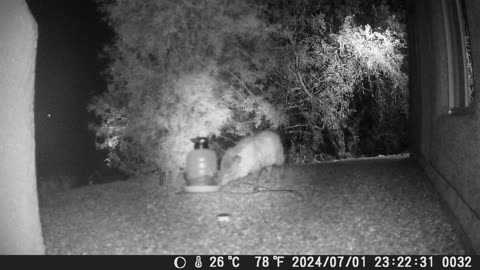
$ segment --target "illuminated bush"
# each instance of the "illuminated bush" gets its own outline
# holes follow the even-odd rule
[[[394,17],[388,17],[385,22],[388,27],[373,29],[368,25],[357,25],[352,16],[347,16],[337,30],[326,22],[326,16],[322,14],[312,16],[298,16],[302,19],[288,20],[291,24],[283,26],[286,30],[273,35],[279,45],[275,48],[283,62],[278,68],[277,73],[270,76],[274,83],[282,89],[277,96],[276,104],[286,106],[286,113],[289,117],[286,128],[291,140],[298,144],[313,144],[312,151],[319,151],[332,141],[339,146],[329,154],[337,155],[342,150],[343,131],[347,129],[355,136],[354,143],[359,143],[358,138],[363,112],[367,111],[373,115],[376,120],[374,133],[379,141],[382,134],[393,133],[395,143],[407,134],[396,134],[395,124],[405,124],[408,110],[408,101],[407,76],[402,68],[405,63],[403,52],[406,46],[405,34],[401,28],[396,27],[398,23]],[[363,103],[366,96],[373,97],[370,103]],[[404,131],[407,127],[396,127]],[[392,116],[395,120],[392,126]]]
[[[109,89],[101,96],[93,99],[89,107],[98,117],[98,122],[91,125],[99,140],[98,147],[109,151],[107,163],[129,173],[148,172],[159,169],[163,171],[177,171],[184,167],[186,155],[192,148],[190,138],[215,134],[220,135],[221,130],[240,135],[251,133],[254,128],[266,123],[277,127],[284,118],[266,99],[252,92],[257,88],[252,85],[260,75],[249,69],[249,59],[241,59],[235,56],[246,52],[253,53],[251,47],[262,42],[267,32],[265,24],[257,18],[255,9],[246,1],[165,1],[147,0],[143,1],[107,1],[102,7],[107,20],[116,33],[115,41],[106,51],[110,61],[107,72]],[[238,41],[245,45],[239,46],[230,40]]]

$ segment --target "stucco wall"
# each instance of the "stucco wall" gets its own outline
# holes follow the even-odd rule
[[[411,95],[410,117],[411,121],[411,151],[413,155],[425,169],[439,191],[458,219],[469,239],[476,253],[480,253],[480,123],[479,115],[480,109],[478,105],[480,98],[480,26],[480,1],[472,0],[466,0],[467,20],[470,30],[474,70],[474,79],[476,103],[470,113],[449,115],[449,85],[447,45],[447,36],[441,2],[437,0],[425,0],[419,1],[411,0],[408,4]]]
[[[34,115],[33,111],[34,93],[35,62],[37,38],[37,26],[24,1],[16,0],[0,0],[0,254],[42,254],[44,249],[39,216],[36,186],[35,155],[34,124]]]

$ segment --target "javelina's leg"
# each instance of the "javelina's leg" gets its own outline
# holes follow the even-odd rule
[[[253,190],[256,191],[258,190],[260,184],[260,180],[261,172],[264,170],[262,169],[258,170],[258,171],[253,173],[254,182],[254,186]]]
[[[284,166],[275,166],[277,172],[271,181],[273,185],[275,185],[279,184],[281,179],[283,178],[284,170]],[[273,166],[272,165],[269,169],[269,179],[271,179],[271,175],[273,170]]]
[[[272,172],[273,166],[268,166],[267,168],[266,166],[267,174],[267,182],[270,182]]]

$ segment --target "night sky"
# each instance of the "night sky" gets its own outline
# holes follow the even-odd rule
[[[35,114],[37,165],[38,175],[46,175],[54,173],[61,173],[66,175],[87,176],[94,170],[102,167],[104,156],[95,149],[93,133],[88,130],[88,122],[94,116],[86,112],[86,107],[91,97],[104,91],[106,87],[102,74],[105,64],[99,57],[103,47],[112,38],[112,34],[96,9],[96,5],[93,0],[77,0],[73,1],[57,0],[28,0],[27,2],[38,24],[39,32],[36,73],[35,92]]]

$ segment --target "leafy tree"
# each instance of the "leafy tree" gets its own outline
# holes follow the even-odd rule
[[[265,24],[257,18],[255,10],[248,1],[224,1],[220,0],[204,1],[187,0],[179,1],[156,0],[124,1],[100,1],[106,19],[116,34],[116,40],[106,50],[110,63],[106,73],[108,77],[108,90],[101,96],[94,99],[88,109],[99,115],[99,123],[92,125],[100,141],[98,147],[109,151],[108,162],[124,171],[132,173],[148,172],[159,168],[164,171],[177,171],[184,166],[186,153],[192,149],[190,138],[220,133],[222,128],[229,127],[232,133],[245,134],[266,121],[277,127],[283,120],[282,114],[261,97],[253,93],[247,85],[262,74],[256,74],[249,68],[257,57],[242,59],[235,56],[253,54],[268,31]],[[238,45],[230,40],[238,40]]]
[[[382,3],[378,6],[372,5],[369,9],[361,6],[360,1],[340,1],[335,4],[326,1],[267,1],[265,15],[268,21],[279,24],[278,31],[273,33],[275,49],[279,61],[274,72],[270,74],[271,83],[282,89],[275,104],[286,104],[286,112],[289,118],[285,133],[293,145],[303,147],[310,144],[312,152],[326,151],[337,157],[339,152],[345,151],[346,146],[343,142],[345,132],[356,138],[355,143],[360,144],[360,125],[365,125],[361,118],[366,116],[366,112],[373,114],[372,119],[377,119],[374,129],[370,130],[379,141],[386,134],[393,134],[393,144],[402,138],[406,138],[405,133],[397,134],[391,118],[395,118],[394,124],[403,124],[402,130],[406,130],[407,92],[407,77],[405,71],[405,55],[406,39],[404,26],[400,17],[389,12],[388,6]],[[375,96],[368,105],[360,103],[369,96]],[[376,28],[372,28],[369,24],[363,25],[357,21],[370,21]],[[329,11],[328,15],[322,11]]]

